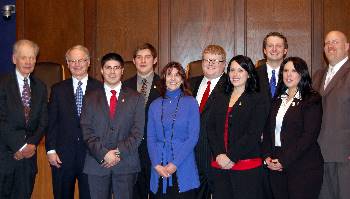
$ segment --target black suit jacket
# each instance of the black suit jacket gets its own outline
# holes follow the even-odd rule
[[[208,134],[210,145],[212,149],[214,158],[220,154],[226,154],[234,162],[241,160],[260,157],[261,153],[260,146],[260,139],[266,119],[265,114],[266,116],[265,110],[266,102],[261,97],[260,93],[248,93],[244,92],[234,105],[229,117],[228,124],[228,147],[227,151],[225,150],[224,139],[224,131],[226,115],[231,94],[220,93],[216,98],[217,100],[213,108],[213,111],[210,118],[208,126],[209,133]]]
[[[160,84],[160,77],[156,74],[154,74],[152,84],[148,98],[148,99],[145,106],[145,124],[144,134],[143,138],[139,147],[139,153],[141,162],[141,166],[146,167],[144,166],[148,166],[151,164],[148,153],[147,146],[147,130],[148,114],[148,110],[151,103],[160,96],[159,88],[158,88]],[[137,74],[129,79],[123,82],[123,86],[133,89],[135,91],[137,91]]]
[[[114,119],[110,119],[109,114],[109,109],[104,88],[88,93],[85,98],[81,115],[81,125],[83,132],[83,138],[88,147],[89,151],[86,158],[84,169],[84,173],[101,176],[108,175],[111,171],[115,174],[121,174],[134,173],[140,171],[140,166],[138,152],[138,147],[143,137],[144,125],[144,98],[138,93],[129,88],[123,87],[122,88],[119,95]],[[100,165],[108,150],[119,148],[121,161],[116,165],[109,169],[105,168]]]
[[[195,149],[197,165],[200,172],[206,172],[210,167],[210,163],[212,156],[208,142],[208,136],[207,125],[210,119],[209,118],[213,109],[214,104],[218,104],[222,105],[220,101],[217,98],[217,93],[223,93],[226,87],[227,75],[224,73],[220,78],[214,89],[212,91],[210,95],[200,116],[200,133],[198,142]],[[199,77],[194,77],[190,79],[190,83],[192,91],[194,97],[196,97],[198,92],[199,87],[204,76],[197,76]]]
[[[270,87],[267,70],[267,66],[266,63],[261,65],[256,69],[256,71],[258,76],[259,84],[259,88],[261,95],[267,103],[266,106],[266,111],[265,111],[268,115],[271,105],[272,101],[272,97]]]
[[[73,161],[72,158],[74,158],[76,153],[75,149],[80,149],[84,154],[86,149],[82,137],[82,131],[80,125],[80,119],[77,112],[76,102],[74,94],[73,82],[72,78],[59,82],[52,86],[48,108],[49,122],[49,126],[48,131],[46,135],[46,151],[55,150],[58,155],[63,162],[69,161]],[[89,76],[87,83],[85,95],[94,90],[102,87],[102,83],[90,77]]]
[[[46,86],[43,82],[31,75],[30,76],[31,100],[31,109],[28,124],[25,123],[24,110],[18,85],[16,74],[14,72],[0,78],[0,84],[0,172],[5,172],[14,169],[15,161],[13,157],[14,153],[18,151],[25,143],[38,145],[47,127],[47,91]],[[32,158],[35,171],[37,171],[36,160],[36,154]]]
[[[281,143],[282,145],[281,150],[274,150],[275,136],[275,130],[276,116],[282,101],[281,98],[277,98],[272,105],[270,114],[264,130],[263,151],[264,157],[270,157],[279,159],[280,162],[284,168],[292,170],[296,169],[300,170],[312,167],[319,167],[323,164],[323,160],[317,140],[320,131],[322,119],[322,101],[320,95],[316,93],[312,94],[312,95],[301,100],[294,98],[292,103],[286,113],[283,120],[281,130]]]

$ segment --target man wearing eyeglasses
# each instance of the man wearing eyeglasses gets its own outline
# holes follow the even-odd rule
[[[144,99],[141,94],[129,88],[122,86],[121,79],[124,68],[124,62],[121,56],[115,53],[109,53],[101,58],[101,71],[104,81],[104,87],[88,94],[84,102],[81,118],[81,124],[83,132],[83,138],[89,149],[84,168],[84,172],[88,174],[90,192],[92,199],[110,199],[110,193],[112,191],[115,199],[132,199],[134,185],[136,180],[137,174],[140,170],[140,164],[138,152],[138,147],[143,137],[145,113],[144,112]]]
[[[87,175],[83,173],[83,168],[85,160],[87,148],[82,139],[82,131],[80,125],[80,117],[83,99],[86,94],[98,88],[102,88],[102,83],[88,76],[88,69],[90,65],[90,58],[88,49],[80,45],[75,45],[66,52],[66,57],[67,65],[71,73],[72,77],[66,80],[60,82],[52,86],[48,108],[49,116],[49,128],[46,137],[46,147],[48,160],[51,166],[54,197],[56,199],[74,199],[74,194],[75,182],[78,181],[80,199],[90,199]]]
[[[268,114],[270,110],[270,106],[271,104],[277,88],[279,69],[288,51],[288,43],[286,37],[282,34],[278,32],[269,32],[265,37],[263,41],[263,51],[265,59],[261,65],[258,65],[256,69],[259,80],[260,91],[262,95],[268,103],[265,108],[265,113]],[[273,198],[268,177],[268,170],[265,170],[263,178],[264,179],[263,183],[264,197],[265,199],[269,199]]]
[[[227,76],[224,72],[226,63],[226,52],[220,45],[208,45],[202,53],[202,65],[203,75],[198,77],[194,77],[190,79],[193,96],[195,96],[200,107],[200,113],[201,120],[200,125],[200,136],[195,150],[197,163],[200,179],[200,186],[197,191],[196,199],[209,199],[214,190],[210,164],[212,157],[208,143],[207,126],[211,109],[215,101],[214,97],[216,92],[224,92]]]

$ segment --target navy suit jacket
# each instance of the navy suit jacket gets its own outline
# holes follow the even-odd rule
[[[30,76],[31,100],[31,107],[28,124],[25,123],[24,110],[18,85],[16,74],[13,72],[0,78],[0,172],[6,172],[12,170],[16,161],[13,156],[25,143],[38,145],[47,127],[47,91],[46,86],[43,82],[31,75]],[[31,158],[34,171],[37,172],[36,158],[36,154]]]
[[[82,137],[82,131],[80,125],[80,119],[77,112],[76,102],[74,94],[73,82],[72,78],[59,82],[52,86],[48,108],[49,122],[49,126],[48,131],[46,135],[46,150],[56,150],[56,152],[59,156],[62,162],[71,161],[75,156],[75,149],[79,147],[84,154],[85,148],[84,143]],[[89,76],[87,83],[85,95],[94,90],[102,87],[102,83],[90,77]]]
[[[83,138],[88,147],[89,152],[85,160],[84,173],[101,176],[108,175],[111,171],[115,174],[121,174],[132,173],[140,171],[140,165],[138,153],[138,147],[143,136],[144,128],[144,120],[145,116],[144,111],[144,98],[138,93],[129,88],[123,87],[122,88],[119,95],[114,119],[110,119],[109,114],[109,109],[104,88],[98,89],[86,95],[83,106],[81,116],[81,125],[83,132]],[[101,163],[108,150],[119,148],[121,161],[116,165],[108,169],[101,166]]]

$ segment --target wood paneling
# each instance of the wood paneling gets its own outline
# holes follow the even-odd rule
[[[145,42],[149,42],[158,49],[158,0],[150,0],[146,2],[135,0],[120,0],[118,1],[97,1],[97,18],[96,51],[97,61],[105,54],[109,52],[116,52],[122,55],[125,60],[132,60],[133,50],[139,45]],[[100,67],[98,63],[96,63],[96,68]]]
[[[350,38],[350,1],[348,0],[324,0],[324,35],[326,35],[329,31],[334,30],[339,30],[343,32],[347,35],[348,39]]]
[[[51,61],[63,64],[65,63],[64,56],[67,49],[76,44],[84,44],[84,0],[78,0],[73,1],[69,0],[62,0],[58,1],[52,0],[17,0],[17,5],[20,10],[16,13],[20,20],[17,24],[17,35],[19,39],[24,38],[35,41],[40,47],[40,52],[39,61]]]
[[[180,62],[184,66],[191,61],[201,59],[201,52],[208,44],[219,44],[227,51],[228,57],[232,57],[234,44],[235,24],[234,25],[235,16],[234,1],[230,0],[215,0],[199,1],[177,0],[172,0],[170,6],[170,18],[171,16],[170,25],[170,38],[171,60]]]
[[[273,31],[282,32],[287,38],[289,46],[288,52],[288,56],[298,56],[302,58],[310,65],[311,61],[311,45],[312,41],[311,36],[312,36],[311,31],[312,27],[311,20],[311,13],[312,7],[311,0],[294,0],[284,1],[266,0],[262,1],[260,0],[249,0],[247,3],[247,55],[251,57],[253,61],[255,61],[263,58],[262,41],[266,34]]]

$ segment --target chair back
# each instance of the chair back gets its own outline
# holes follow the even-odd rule
[[[125,61],[124,64],[124,68],[123,75],[122,79],[123,81],[128,79],[135,75],[136,75],[137,72],[136,67],[133,62],[134,61]]]
[[[192,77],[200,76],[203,75],[202,64],[202,60],[195,60],[197,61],[193,61],[189,63],[188,64],[186,67],[186,75],[188,79]]]
[[[35,67],[35,69],[33,73],[34,75],[45,83],[47,87],[48,93],[49,96],[50,94],[50,90],[52,85],[56,83],[65,79],[65,70],[63,65],[57,63],[51,62],[38,62]]]

